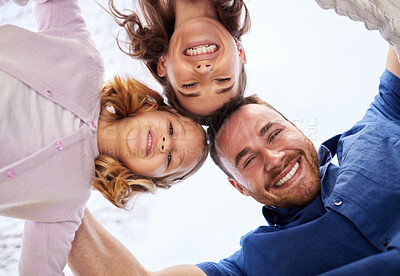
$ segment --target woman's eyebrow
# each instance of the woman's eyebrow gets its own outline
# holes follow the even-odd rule
[[[188,93],[184,93],[179,90],[178,91],[182,96],[187,97],[197,97],[201,95],[201,94],[200,92]]]
[[[232,82],[234,83],[230,86],[226,88],[222,89],[220,89],[216,90],[216,94],[221,94],[227,92],[233,88],[235,84],[235,82]]]

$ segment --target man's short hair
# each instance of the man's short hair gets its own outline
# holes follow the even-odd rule
[[[234,178],[225,167],[222,162],[217,153],[216,148],[216,137],[219,131],[225,123],[235,112],[239,110],[242,106],[250,104],[260,104],[266,106],[270,108],[279,114],[286,120],[287,120],[283,115],[272,106],[266,102],[262,100],[256,95],[253,95],[245,97],[241,96],[237,96],[231,99],[220,108],[216,111],[207,119],[207,123],[208,127],[207,131],[209,139],[209,143],[210,155],[215,164],[229,177]]]

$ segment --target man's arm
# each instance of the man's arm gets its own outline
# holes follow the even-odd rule
[[[352,275],[350,276],[357,275],[399,275],[400,269],[400,252],[397,248],[393,248],[393,249],[374,255],[365,258],[341,267],[332,270],[327,272],[319,275],[327,276],[342,275],[340,276]]]
[[[176,275],[199,276],[204,276],[205,274],[201,269],[193,265],[183,265],[171,267],[158,272],[151,272],[145,269],[124,245],[123,245],[102,226],[93,216],[87,208],[80,227],[76,233],[68,259],[68,264],[75,275],[83,275],[87,276],[94,275],[98,276],[119,275],[141,275],[145,276],[152,275]]]
[[[391,45],[389,48],[389,49],[387,57],[387,61],[386,68],[388,70],[395,75],[400,78],[400,66],[399,59],[395,50]]]

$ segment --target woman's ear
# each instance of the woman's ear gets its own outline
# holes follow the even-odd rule
[[[163,77],[165,77],[167,72],[166,63],[166,56],[165,55],[161,56],[158,60],[157,65],[157,72],[158,76]]]
[[[232,186],[236,188],[240,193],[246,196],[250,196],[250,195],[245,188],[244,188],[235,180],[229,177],[228,176],[228,180]]]
[[[247,63],[247,59],[246,56],[245,51],[241,42],[240,41],[236,41],[237,49],[239,53],[239,57],[243,64],[246,64]]]

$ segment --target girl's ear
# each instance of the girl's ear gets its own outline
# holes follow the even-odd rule
[[[250,196],[250,195],[245,188],[244,188],[235,180],[229,177],[228,176],[228,180],[232,186],[236,188],[240,193],[246,196]]]
[[[166,63],[166,56],[164,55],[162,56],[158,59],[157,66],[157,74],[161,77],[165,77],[167,72]]]
[[[245,51],[241,42],[240,41],[236,41],[237,49],[239,53],[239,57],[243,64],[246,64],[247,63],[247,59],[246,56]]]

